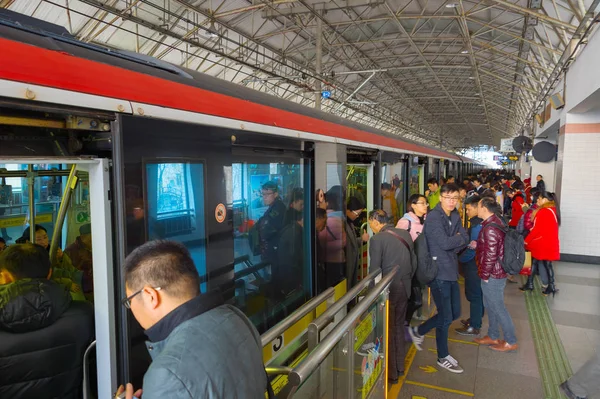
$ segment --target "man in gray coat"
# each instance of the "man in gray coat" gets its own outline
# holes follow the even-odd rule
[[[400,271],[391,283],[389,298],[390,305],[389,322],[389,357],[388,380],[390,384],[395,384],[404,373],[404,361],[406,353],[404,335],[404,322],[411,289],[411,280],[416,270],[417,262],[411,237],[407,230],[397,229],[388,224],[389,220],[387,213],[382,210],[374,210],[369,213],[368,218],[369,226],[375,234],[370,240],[370,271],[381,268],[383,276],[387,274],[396,266],[400,266]]]
[[[134,250],[125,261],[126,292],[128,296],[122,302],[133,314],[148,336],[147,348],[152,358],[152,362],[144,377],[143,389],[134,393],[137,398],[142,394],[144,399],[187,398],[265,398],[267,380],[262,357],[262,349],[259,334],[244,314],[232,306],[223,304],[223,299],[218,292],[199,294],[200,277],[188,250],[181,243],[160,240],[148,242]],[[134,395],[132,384],[127,384],[126,399],[132,399]],[[120,393],[126,388],[120,387]]]

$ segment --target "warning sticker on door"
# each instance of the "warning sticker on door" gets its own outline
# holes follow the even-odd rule
[[[220,203],[221,204],[218,204],[215,210],[215,218],[218,223],[223,223],[226,217],[226,208],[224,204]]]

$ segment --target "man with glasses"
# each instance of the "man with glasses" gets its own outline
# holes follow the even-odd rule
[[[457,255],[469,242],[469,236],[462,225],[456,206],[459,199],[459,188],[453,184],[444,184],[440,190],[440,203],[428,214],[424,228],[424,232],[430,255],[438,267],[438,273],[435,279],[429,284],[438,313],[418,327],[409,328],[409,332],[416,348],[420,351],[424,339],[424,335],[432,329],[436,327],[437,365],[453,373],[460,373],[464,371],[459,365],[457,360],[449,354],[448,343],[448,333],[451,323],[460,317],[460,293],[458,283],[458,260]]]
[[[231,305],[225,305],[221,294],[217,291],[201,294],[199,274],[188,250],[181,243],[161,240],[148,242],[134,250],[125,260],[125,285],[127,297],[122,301],[124,306],[130,309],[149,339],[146,346],[153,360],[143,379],[143,399],[186,398],[255,398],[264,397],[267,383],[262,357],[262,348],[258,332],[243,313]],[[118,394],[126,390],[126,399],[134,398],[134,389],[130,383],[125,387],[120,387]],[[142,390],[137,390],[135,397],[140,397]]]
[[[275,263],[277,258],[277,251],[280,233],[284,226],[284,220],[286,211],[286,207],[280,197],[277,183],[273,181],[269,181],[264,183],[261,189],[261,193],[264,205],[268,207],[264,214],[257,222],[257,226],[259,237],[260,252],[262,261],[270,264],[276,267]]]

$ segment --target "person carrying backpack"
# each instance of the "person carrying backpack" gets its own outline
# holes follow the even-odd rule
[[[477,241],[476,252],[476,257],[485,307],[488,312],[489,323],[488,334],[482,338],[474,338],[475,342],[481,345],[488,345],[492,350],[500,352],[511,352],[518,349],[517,340],[513,321],[505,305],[504,298],[504,290],[506,285],[508,274],[505,269],[510,269],[513,264],[510,251],[506,252],[505,241],[509,232],[503,228],[503,223],[498,216],[500,209],[496,201],[492,198],[483,197],[479,203],[478,208],[478,216],[483,219],[482,228]],[[504,340],[500,340],[500,326],[504,335]]]

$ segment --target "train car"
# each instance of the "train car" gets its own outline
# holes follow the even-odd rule
[[[152,59],[79,42],[61,27],[5,11],[0,16],[0,234],[11,244],[19,239],[27,225],[41,224],[52,238],[52,250],[62,247],[67,253],[82,231],[82,226],[91,225],[91,265],[81,266],[84,299],[95,304],[97,397],[109,397],[119,382],[132,381],[138,385],[149,362],[142,329],[120,304],[125,295],[122,265],[127,254],[147,240],[168,239],[182,242],[189,248],[202,280],[201,292],[220,288],[228,301],[245,311],[261,333],[279,322],[325,287],[319,280],[318,235],[314,221],[320,189],[339,201],[336,211],[343,220],[346,199],[359,196],[367,209],[389,206],[393,218],[401,217],[409,194],[423,191],[427,177],[460,176],[473,172],[474,162],[444,151],[402,140],[386,133],[221,80]],[[260,220],[275,202],[284,216],[301,213],[303,250],[290,252],[271,244],[271,252],[261,249]],[[307,324],[305,320],[286,331],[278,346],[265,350],[265,363],[273,360],[280,351],[291,348]],[[294,264],[294,283],[284,291],[273,281],[285,260]],[[345,292],[345,281],[335,281],[337,298]],[[366,246],[359,277],[368,269]],[[392,193],[382,197],[382,182],[392,187]],[[276,235],[283,234],[283,220]],[[35,240],[34,234],[23,239]]]

